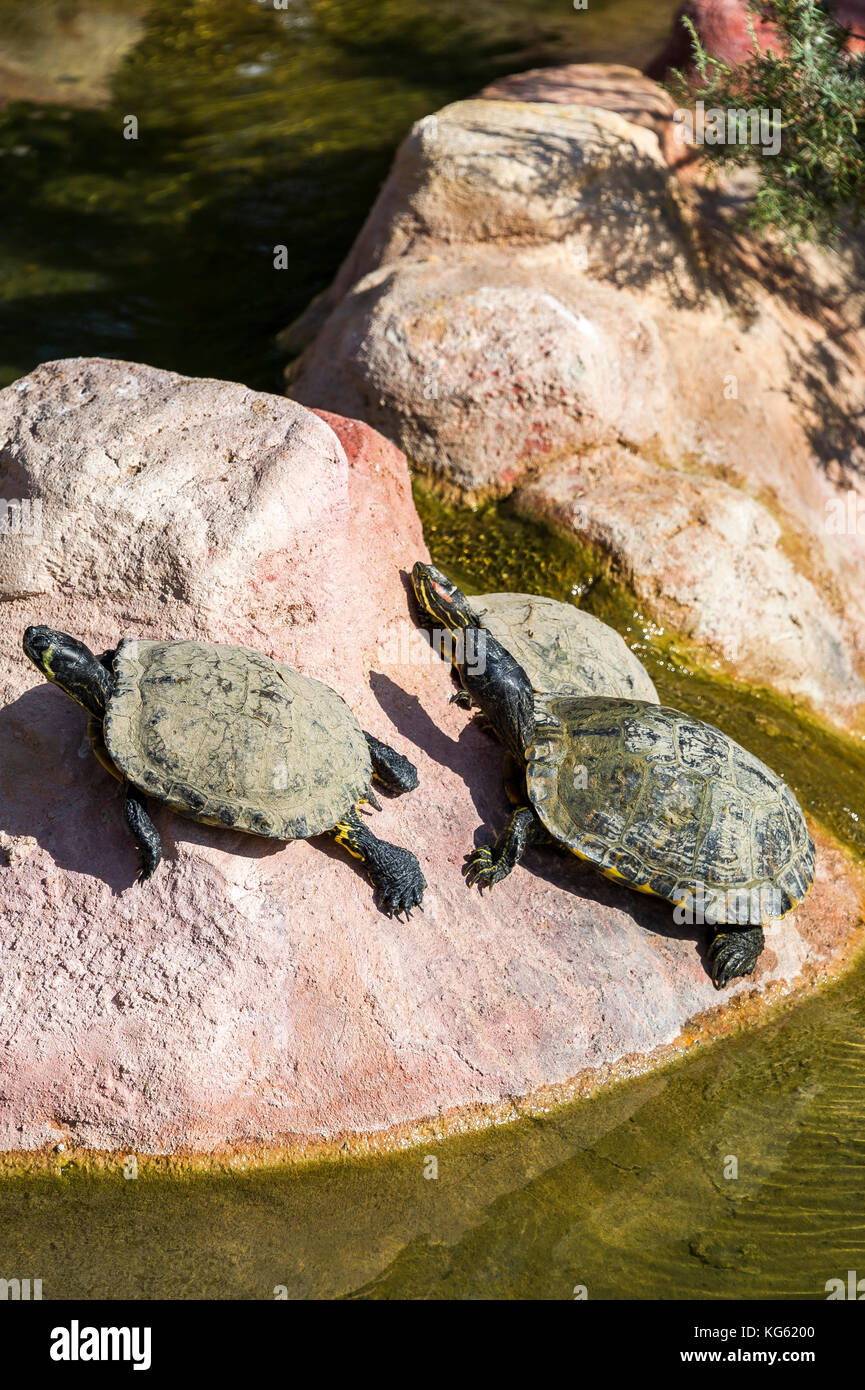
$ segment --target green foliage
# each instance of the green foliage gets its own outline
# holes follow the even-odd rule
[[[670,87],[678,101],[703,100],[707,108],[780,110],[781,116],[781,148],[777,156],[765,155],[756,144],[704,144],[697,147],[704,158],[724,165],[755,166],[760,180],[745,220],[757,231],[777,230],[789,247],[800,241],[833,240],[840,221],[848,216],[856,225],[865,209],[865,56],[845,51],[849,32],[834,20],[820,0],[753,0],[749,25],[753,42],[751,56],[733,69],[707,54],[689,20],[698,77],[690,84],[678,71]],[[783,50],[775,55],[760,52],[755,29],[757,19],[771,22],[783,40]]]

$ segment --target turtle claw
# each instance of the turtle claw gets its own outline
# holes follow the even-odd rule
[[[389,850],[398,852],[389,857],[387,878],[376,886],[376,904],[381,911],[390,918],[408,922],[414,908],[421,908],[423,893],[427,886],[416,857],[410,851],[402,850],[395,846],[388,846]]]
[[[161,860],[161,853],[155,856],[151,855],[143,856],[138,870],[136,876],[136,881],[140,884],[149,880],[153,875]]]
[[[471,887],[477,885],[482,895],[484,888],[490,889],[505,875],[500,872],[500,866],[493,857],[493,848],[488,845],[483,845],[466,855],[463,870],[467,885]]]
[[[389,919],[408,922],[415,907],[420,907],[420,903],[416,901],[409,902],[397,901],[387,895],[379,894],[376,900],[377,906]]]
[[[716,933],[708,947],[711,975],[716,989],[723,989],[735,979],[751,975],[764,945],[764,937],[761,927]]]

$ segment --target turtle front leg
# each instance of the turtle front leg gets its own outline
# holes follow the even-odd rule
[[[449,698],[449,703],[455,704],[460,708],[470,711],[478,708],[477,703],[469,691],[464,688],[460,688],[456,693],[452,694]]]
[[[392,793],[398,795],[415,789],[418,785],[418,776],[416,767],[408,759],[386,744],[365,732],[371,758],[374,779]]]
[[[484,887],[490,888],[508,875],[521,859],[529,845],[550,843],[550,836],[537,817],[533,808],[523,805],[514,811],[505,829],[498,838],[494,847],[482,845],[467,855],[463,871],[469,886],[477,884],[482,892]]]
[[[162,851],[160,837],[148,813],[146,799],[143,793],[129,782],[124,782],[123,786],[124,810],[127,822],[140,851],[141,863],[138,879],[141,883],[151,877],[161,861]]]
[[[747,929],[718,930],[711,941],[708,950],[712,979],[717,989],[723,988],[737,978],[751,975],[766,942],[761,926]]]
[[[389,917],[404,913],[407,921],[413,908],[421,906],[426,883],[415,855],[410,851],[377,838],[360,817],[355,806],[329,833],[337,843],[344,847],[353,857],[360,860],[375,890],[376,905]]]

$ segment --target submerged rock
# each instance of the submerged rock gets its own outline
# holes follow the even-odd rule
[[[862,247],[852,242],[836,253],[811,250],[794,262],[723,230],[724,199],[679,178],[659,145],[670,108],[667,96],[627,70],[572,67],[509,78],[487,90],[498,99],[457,103],[415,124],[335,284],[284,341],[307,349],[288,371],[293,398],[365,419],[405,450],[413,464],[467,500],[510,494],[516,509],[584,534],[653,609],[745,678],[811,701],[822,714],[852,729],[865,721],[865,484],[865,345]],[[564,91],[598,104],[559,104]]]
[[[771,927],[756,975],[718,996],[704,971],[700,929],[672,923],[671,909],[598,879],[569,856],[539,851],[484,899],[466,889],[460,868],[480,823],[497,830],[507,812],[499,748],[452,705],[449,672],[409,623],[404,573],[425,552],[404,456],[367,426],[228,383],[197,380],[122,362],[82,359],[50,363],[0,393],[1,493],[41,504],[41,525],[2,537],[3,621],[0,633],[0,830],[4,855],[0,917],[0,1148],[13,1151],[55,1147],[174,1153],[252,1144],[295,1145],[393,1131],[589,1078],[637,1066],[679,1039],[695,1014],[723,1010],[731,997],[806,978],[842,959],[859,918],[861,885],[842,854],[821,837],[816,888],[795,917]],[[415,848],[429,883],[422,916],[391,922],[375,910],[368,881],[330,841],[277,843],[196,824],[156,808],[166,859],[151,882],[136,885],[137,854],[123,822],[117,786],[89,753],[83,710],[37,677],[20,650],[21,632],[36,621],[70,630],[100,651],[121,636],[206,638],[252,645],[330,683],[347,699],[364,726],[417,763],[421,786],[374,816],[377,833]]]

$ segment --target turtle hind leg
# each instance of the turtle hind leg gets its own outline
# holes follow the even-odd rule
[[[531,806],[521,805],[513,812],[505,829],[498,838],[494,847],[482,845],[466,856],[466,863],[463,871],[469,886],[478,885],[482,891],[484,887],[490,888],[507,876],[519,862],[529,845],[550,843],[550,837]]]
[[[403,913],[408,918],[413,908],[421,906],[423,893],[427,885],[416,857],[411,851],[377,838],[358,815],[357,808],[353,809],[328,832],[335,841],[361,862],[375,890],[376,905],[389,917]]]
[[[498,734],[495,727],[480,709],[476,701],[469,691],[462,688],[449,698],[449,703],[454,704],[461,708],[473,713],[472,724],[481,732],[497,740]]]
[[[708,948],[711,975],[716,988],[720,990],[737,978],[751,975],[765,944],[762,926],[744,929],[718,930],[712,939]]]
[[[148,813],[146,799],[143,793],[129,782],[124,782],[123,787],[124,809],[127,822],[140,851],[141,863],[138,878],[142,882],[151,877],[161,861],[162,851],[160,837]]]
[[[365,731],[365,737],[368,745],[372,763],[374,779],[387,790],[396,795],[413,790],[418,786],[417,768],[408,759],[386,744]]]

